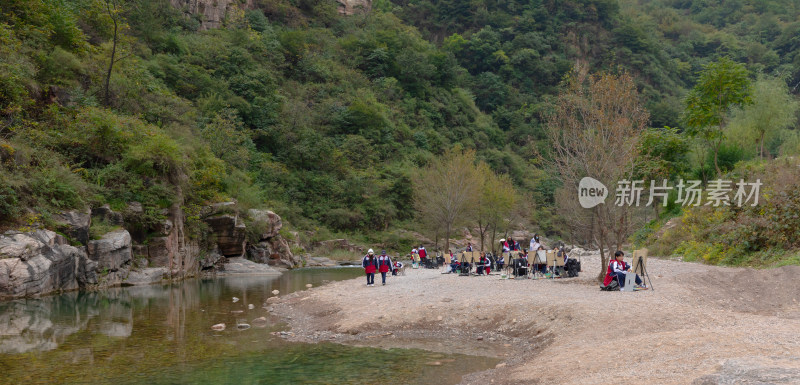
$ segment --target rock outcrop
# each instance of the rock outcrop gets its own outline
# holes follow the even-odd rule
[[[84,211],[72,211],[54,215],[56,226],[65,236],[44,229],[26,232],[10,231],[0,236],[0,298],[15,298],[88,288],[100,288],[122,285],[142,285],[156,283],[163,280],[195,276],[201,271],[222,271],[229,258],[248,256],[250,260],[270,265],[262,267],[270,272],[276,271],[271,266],[294,268],[302,264],[302,260],[291,252],[290,245],[280,232],[283,223],[279,215],[267,210],[252,210],[242,217],[233,202],[224,202],[201,208],[200,218],[209,226],[206,231],[189,238],[184,231],[184,214],[179,203],[163,211],[165,216],[161,223],[144,228],[132,224],[143,210],[133,201],[123,214],[112,210],[108,205]],[[100,239],[90,239],[90,228],[94,220],[117,229],[104,234]],[[249,245],[246,221],[251,224],[250,237],[255,243]]]
[[[46,230],[37,230],[29,233],[13,232],[7,232],[0,237],[0,297],[11,298],[35,295],[61,290],[73,290],[78,288],[80,281],[89,281],[87,265],[88,261],[85,252],[78,248],[65,244],[64,239],[54,232]],[[84,278],[78,279],[78,274],[84,274]]]
[[[88,243],[88,255],[91,260],[97,262],[97,270],[102,270],[117,271],[125,265],[130,263],[132,258],[131,241],[131,237],[127,230],[118,230],[107,233],[99,240],[93,240]]]
[[[57,229],[73,240],[82,244],[87,244],[89,240],[89,232],[91,221],[91,210],[81,211],[75,210],[53,215],[53,219],[56,223]]]
[[[253,0],[170,0],[170,4],[174,7],[180,10],[188,17],[197,17],[200,22],[200,30],[203,30],[221,27],[225,17],[232,8],[237,7],[248,9],[253,7]]]
[[[245,247],[246,233],[246,227],[244,223],[240,221],[238,215],[225,214],[209,217],[204,219],[205,223],[209,225],[212,233],[216,238],[220,253],[227,257],[234,257],[243,255]]]
[[[337,0],[339,6],[338,9],[339,13],[343,15],[351,15],[359,13],[369,13],[372,8],[372,0]]]
[[[250,260],[271,265],[292,268],[299,266],[303,261],[292,253],[291,249],[286,239],[279,234],[282,227],[282,220],[276,213],[266,210],[249,210],[248,215],[255,230],[258,235],[259,239],[258,243],[247,245],[247,256]]]

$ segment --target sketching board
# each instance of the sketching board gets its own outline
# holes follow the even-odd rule
[[[547,266],[555,267],[564,266],[565,266],[565,264],[563,258],[559,258],[555,250],[548,250],[546,253],[547,262]]]
[[[648,250],[646,249],[642,249],[638,250],[635,250],[633,254],[631,271],[638,273],[641,271],[646,271],[647,264]],[[642,262],[644,269],[639,271],[639,259],[640,255],[642,258]]]
[[[533,263],[538,264],[546,264],[547,262],[547,251],[543,250],[540,250],[536,251],[536,257],[533,262]]]

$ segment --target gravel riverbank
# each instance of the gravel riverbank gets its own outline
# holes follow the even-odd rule
[[[720,267],[651,258],[648,266],[655,290],[630,293],[600,291],[595,281],[600,256],[583,257],[583,272],[580,278],[548,280],[503,280],[498,276],[461,277],[436,270],[408,270],[406,275],[387,279],[387,286],[365,287],[365,278],[342,281],[281,297],[272,304],[271,311],[291,324],[294,339],[309,342],[327,341],[382,347],[417,347],[429,350],[498,357],[502,360],[496,369],[465,375],[463,383],[543,383],[584,384],[641,380],[661,384],[722,384],[732,375],[761,381],[778,376],[786,383],[800,383],[800,265],[766,270]]]

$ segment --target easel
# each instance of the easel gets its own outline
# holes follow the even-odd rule
[[[648,255],[648,249],[641,249],[639,250],[635,250],[633,254],[633,266],[632,271],[637,274],[642,277],[643,283],[649,283],[648,288],[654,290],[652,285],[652,281],[647,272],[646,267],[646,263]]]
[[[559,257],[555,250],[550,250],[546,252],[547,259],[547,263],[548,267],[552,267],[551,279],[555,279],[557,267],[561,267],[565,266],[565,262],[564,262],[563,258]],[[560,273],[559,276],[560,278]]]

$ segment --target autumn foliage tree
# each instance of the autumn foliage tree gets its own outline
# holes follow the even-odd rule
[[[421,220],[428,223],[431,227],[443,230],[445,237],[445,250],[449,250],[449,241],[454,227],[469,220],[476,209],[480,190],[480,179],[475,159],[475,152],[471,150],[463,151],[457,148],[447,152],[442,156],[433,160],[427,167],[421,170],[414,181],[414,205]]]
[[[478,167],[478,173],[480,181],[480,188],[478,198],[478,206],[476,210],[476,221],[480,235],[481,251],[484,251],[485,240],[487,235],[491,234],[491,243],[494,247],[494,237],[497,232],[497,228],[507,219],[509,218],[517,202],[517,193],[513,186],[511,179],[508,175],[496,175],[485,163],[481,163]]]
[[[578,202],[578,184],[581,179],[588,176],[600,181],[609,189],[612,196],[618,181],[631,178],[635,171],[640,138],[649,120],[649,114],[642,104],[632,77],[627,73],[616,74],[604,73],[589,75],[585,69],[577,68],[564,83],[564,87],[551,111],[546,117],[548,135],[552,146],[552,166],[562,182],[561,191],[556,194],[559,213],[572,231],[587,234],[590,241],[598,246],[601,252],[600,278],[602,278],[609,258],[605,251],[614,247],[621,249],[623,243],[632,232],[631,217],[632,207],[627,205],[616,206],[613,199],[589,209],[582,208]]]

